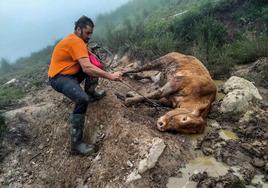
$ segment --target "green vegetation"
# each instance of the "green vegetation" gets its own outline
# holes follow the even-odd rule
[[[188,1],[182,0],[142,0],[134,0],[110,14],[99,16],[97,20],[96,39],[103,42],[110,49],[114,52],[123,54],[127,52],[134,58],[145,59],[153,59],[172,51],[176,51],[197,56],[207,66],[215,78],[227,76],[231,69],[236,64],[240,64],[249,63],[263,56],[268,56],[268,2],[264,0],[255,1],[253,0],[192,0]]]
[[[4,117],[0,114],[0,141],[3,134],[6,130],[6,126]]]
[[[0,93],[0,108],[3,109],[6,107],[14,105],[16,101],[24,96],[25,96],[26,92],[27,91],[22,90],[21,88],[11,87],[4,87],[6,88],[1,88]]]
[[[0,109],[2,110],[6,108],[15,104],[18,100],[24,96],[30,91],[41,87],[46,84],[47,76],[47,69],[49,64],[52,51],[53,47],[49,46],[38,52],[33,53],[28,57],[18,59],[14,64],[10,64],[7,60],[3,59],[0,60],[0,66],[1,64],[0,73]],[[16,82],[6,85],[4,84],[12,79],[16,79]]]
[[[9,152],[5,146],[4,146],[2,142],[3,140],[3,136],[4,134],[7,130],[7,128],[4,117],[0,114],[0,162],[2,162],[5,157],[6,156],[7,156]]]
[[[245,183],[237,177],[235,178],[234,179],[231,183],[230,187],[233,188],[246,188]]]

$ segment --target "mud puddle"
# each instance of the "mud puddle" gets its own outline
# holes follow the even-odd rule
[[[217,162],[215,158],[211,157],[201,156],[202,157],[197,157],[196,159],[189,161],[189,163],[184,167],[186,168],[181,169],[182,176],[181,178],[173,177],[169,178],[167,186],[167,188],[179,188],[177,187],[186,188],[193,188],[197,186],[197,183],[188,179],[195,174],[201,173],[206,171],[210,177],[216,177],[224,175],[228,172],[229,168],[229,167],[223,164],[224,163]]]
[[[228,130],[221,130],[219,133],[220,137],[225,140],[238,140],[239,139],[237,135],[232,131]]]

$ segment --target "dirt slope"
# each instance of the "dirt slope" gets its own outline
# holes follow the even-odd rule
[[[263,107],[250,116],[252,121],[242,124],[233,118],[221,116],[218,112],[219,100],[214,104],[206,132],[202,135],[195,136],[158,132],[155,123],[158,117],[168,109],[155,108],[147,104],[141,104],[127,108],[117,98],[115,93],[127,93],[130,89],[123,84],[102,80],[100,86],[108,91],[107,95],[103,100],[90,104],[87,113],[85,140],[89,142],[98,143],[100,149],[96,156],[82,157],[69,155],[69,136],[67,120],[74,105],[69,100],[53,90],[49,86],[23,99],[24,107],[6,113],[10,120],[8,124],[8,131],[4,138],[4,146],[9,153],[1,164],[0,176],[0,184],[5,187],[98,187],[102,188],[133,187],[137,188],[150,187],[172,187],[170,177],[179,178],[183,176],[183,168],[198,156],[208,155],[217,159],[229,168],[235,166],[240,169],[239,173],[249,185],[255,174],[265,175],[267,180],[267,152],[267,107]],[[154,138],[159,138],[163,140],[166,146],[155,166],[141,174],[142,178],[126,184],[129,175],[134,171],[150,149]],[[220,177],[216,180],[210,177],[196,179],[199,188],[203,183],[212,186],[216,183],[228,186],[232,185],[232,180]],[[230,139],[224,140],[220,135],[222,130],[229,130],[235,132],[238,139]],[[142,91],[151,85],[127,80],[135,88]],[[178,183],[176,187],[183,187]]]

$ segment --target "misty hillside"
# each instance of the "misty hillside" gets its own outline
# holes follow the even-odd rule
[[[268,50],[267,46],[268,42],[267,36],[268,32],[268,2],[263,0],[258,1],[248,0],[219,0],[215,1],[201,0],[193,0],[189,1],[179,0],[170,0],[144,1],[138,0],[133,1],[117,10],[116,12],[106,15],[99,16],[96,22],[101,24],[96,30],[96,37],[115,52],[124,53],[128,52],[133,57],[143,59],[149,58],[152,59],[171,51],[177,51],[194,55],[203,61],[214,74],[214,77],[218,77],[222,74],[228,74],[232,65],[238,63],[242,64],[251,62],[262,56],[267,56]]]
[[[268,2],[264,0],[255,1],[251,0],[145,0],[133,0],[109,14],[99,15],[96,21],[96,26],[93,39],[114,53],[121,56],[127,53],[130,58],[145,60],[151,60],[172,51],[176,51],[193,55],[200,59],[208,68],[214,78],[227,78],[235,64],[240,64],[251,63],[259,58],[268,56]],[[13,78],[17,78],[20,84],[15,88],[5,88],[0,90],[0,104],[9,103],[14,99],[19,98],[30,90],[45,85],[46,73],[53,47],[52,45],[40,51],[32,54],[29,57],[21,58],[13,65],[9,65],[7,60],[1,59],[0,80],[0,86]],[[28,86],[21,88],[21,85]]]

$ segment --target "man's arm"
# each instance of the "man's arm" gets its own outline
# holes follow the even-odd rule
[[[93,76],[100,77],[115,81],[119,81],[122,80],[122,73],[120,72],[110,73],[103,70],[91,64],[89,59],[87,58],[82,58],[78,60],[78,61],[82,68],[83,72],[84,72],[89,75]]]

